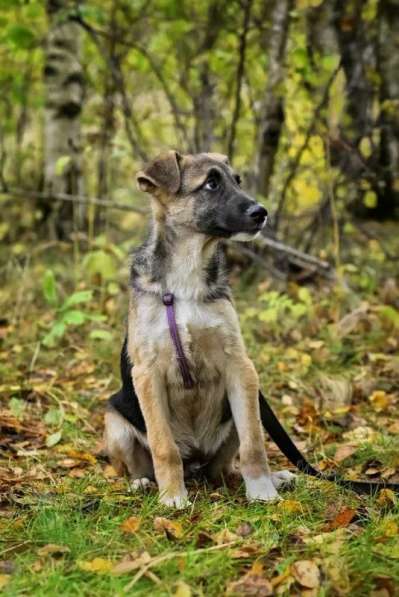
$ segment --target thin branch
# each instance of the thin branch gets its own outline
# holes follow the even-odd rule
[[[331,87],[341,67],[341,61],[331,75],[324,89],[321,99],[314,112],[312,120],[306,134],[303,144],[299,149],[292,163],[290,171],[284,184],[276,211],[274,215],[273,229],[277,232],[282,212],[285,204],[285,203],[288,190],[295,176],[303,154],[307,147],[310,139],[313,133],[321,112],[328,99]]]
[[[84,204],[89,204],[98,205],[106,208],[134,212],[144,215],[149,215],[149,210],[131,205],[107,199],[60,193],[48,193],[17,188],[0,190],[0,195],[13,196],[20,198],[39,198],[73,202]],[[254,242],[262,248],[266,247],[278,253],[282,253],[288,255],[291,262],[303,266],[312,265],[323,275],[331,276],[332,268],[331,264],[318,258],[303,252],[283,243],[264,236],[262,236]],[[250,250],[235,243],[235,250],[249,256],[255,261],[274,275],[277,274],[263,260],[261,256]]]
[[[140,143],[137,139],[132,129],[130,120],[132,116],[132,111],[126,94],[126,90],[124,84],[124,80],[121,74],[121,68],[118,60],[114,59],[117,57],[109,57],[107,52],[102,45],[96,30],[79,16],[74,16],[73,20],[79,24],[90,36],[97,47],[99,51],[110,70],[114,81],[115,87],[120,91],[122,103],[122,111],[124,116],[125,130],[129,141],[132,148],[143,161],[147,161],[147,156]]]
[[[7,188],[0,190],[0,195],[8,195],[23,198],[53,199],[62,201],[73,202],[81,204],[90,204],[102,206],[111,209],[135,212],[144,215],[148,215],[149,211],[142,208],[107,199],[102,199],[94,197],[90,197],[81,195],[74,195],[62,193],[49,193],[18,188]]]

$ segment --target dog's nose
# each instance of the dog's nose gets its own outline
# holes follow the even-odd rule
[[[252,205],[247,211],[247,214],[255,223],[260,224],[264,222],[267,216],[267,210],[262,206],[258,204],[254,204],[256,205]]]

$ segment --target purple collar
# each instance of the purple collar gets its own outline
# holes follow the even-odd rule
[[[183,381],[184,387],[186,389],[192,389],[195,385],[190,373],[189,365],[180,339],[175,316],[174,301],[174,297],[173,293],[167,292],[163,294],[162,299],[163,303],[166,307],[169,330],[175,349],[178,363]]]

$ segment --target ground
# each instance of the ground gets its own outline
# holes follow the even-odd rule
[[[243,487],[189,485],[192,507],[176,513],[158,505],[155,488],[144,494],[130,494],[126,480],[118,478],[101,453],[102,416],[108,395],[118,387],[118,359],[126,310],[126,250],[102,238],[87,252],[77,245],[35,243],[33,250],[22,243],[2,250],[4,283],[0,291],[1,316],[0,372],[1,376],[0,449],[1,519],[0,586],[5,595],[176,595],[183,597],[194,595],[338,595],[390,597],[399,587],[399,508],[397,496],[387,489],[372,497],[358,496],[335,485],[299,475],[296,485],[282,492],[282,501],[274,504],[246,503]],[[262,387],[293,437],[312,463],[327,471],[337,470],[348,477],[399,482],[399,422],[398,292],[395,262],[389,261],[374,240],[355,251],[339,269],[336,282],[317,280],[304,287],[291,282],[284,290],[250,272],[233,271],[232,280],[247,346],[260,374]],[[290,467],[273,444],[266,442],[273,469]]]

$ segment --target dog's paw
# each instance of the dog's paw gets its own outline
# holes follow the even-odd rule
[[[130,479],[129,485],[132,492],[143,491],[144,491],[150,487],[151,481],[146,477],[141,477],[143,478]]]
[[[280,470],[282,471],[277,471],[271,474],[273,484],[275,487],[277,489],[283,485],[288,485],[293,483],[296,479],[296,475],[293,473],[287,470]]]
[[[185,487],[181,492],[173,495],[167,492],[160,493],[159,499],[161,504],[173,508],[179,509],[183,509],[191,505],[191,503],[188,498],[188,493]]]
[[[246,489],[246,494],[249,501],[261,501],[270,502],[279,500],[280,498],[272,479],[271,475],[263,475],[255,479],[246,477],[244,478]]]

